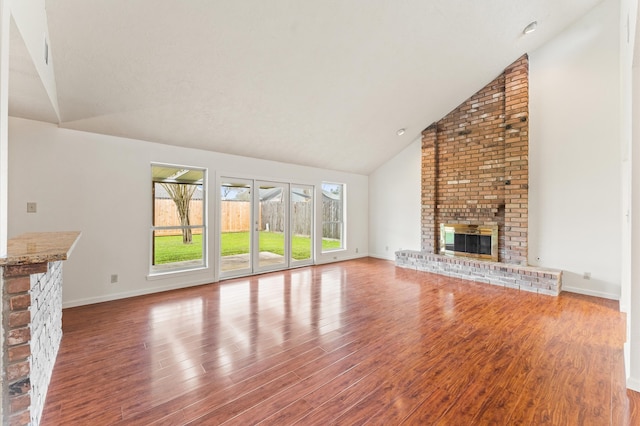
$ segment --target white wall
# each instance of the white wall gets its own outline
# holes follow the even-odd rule
[[[579,21],[546,45],[530,54],[530,154],[529,263],[563,270],[563,290],[617,299],[621,291],[621,240],[620,231],[622,227],[619,66],[619,12],[617,0],[606,0]],[[585,272],[591,273],[591,279],[583,278]]]
[[[635,38],[635,30],[637,7],[637,0],[620,0],[620,21],[619,28],[620,50],[620,123],[621,169],[621,184],[622,212],[624,216],[621,229],[621,237],[622,241],[621,250],[621,288],[620,307],[621,311],[628,312],[630,300],[631,272],[631,203],[632,197],[631,178],[632,170],[631,151],[632,139],[633,109],[632,83],[633,79],[632,72]]]
[[[632,178],[633,173],[632,164],[635,161],[631,159],[633,135],[637,132],[633,127],[633,104],[640,105],[633,90],[634,86],[633,66],[637,18],[638,0],[620,0],[620,68],[621,120],[622,194],[622,211],[624,215],[621,232],[622,242],[621,269],[621,287],[620,310],[627,313],[626,341],[624,346],[625,370],[627,374],[627,386],[640,391],[640,322],[638,314],[640,313],[640,301],[631,297],[632,292],[637,295],[640,284],[640,280],[632,277],[632,272],[633,263],[633,243],[638,241],[638,235],[634,239],[632,222],[640,223],[640,213],[632,208],[633,197],[632,192],[633,187]],[[633,356],[631,350],[632,345],[634,349]]]
[[[7,253],[8,217],[8,126],[8,93],[9,61],[10,19],[9,0],[0,0],[0,257],[6,257]],[[0,278],[0,291],[2,282]]]
[[[6,257],[7,253],[8,211],[8,134],[7,130],[8,114],[8,79],[9,69],[8,65],[9,53],[10,21],[9,0],[0,0],[0,257]],[[4,419],[4,414],[3,409],[4,405],[3,396],[5,393],[5,388],[3,384],[0,388],[0,418]],[[4,349],[4,327],[0,327],[0,344]],[[4,292],[4,285],[2,268],[0,268],[0,291]],[[0,364],[4,370],[4,351],[0,351]],[[5,301],[0,301],[3,313],[5,308]]]
[[[632,195],[631,216],[632,220],[631,249],[631,276],[628,290],[629,300],[627,308],[627,341],[625,345],[625,355],[627,379],[627,386],[636,391],[640,392],[640,263],[638,259],[640,255],[640,166],[640,116],[637,111],[640,111],[640,58],[636,58],[638,63],[633,69],[633,106],[635,118],[632,128],[633,133],[632,162],[636,166],[632,168]]]
[[[347,183],[347,250],[316,256],[319,263],[367,255],[368,237],[368,180],[365,176],[235,156],[63,129],[45,123],[11,118],[9,125],[9,237],[26,232],[76,230],[82,231],[82,236],[64,270],[64,307],[102,301],[214,281],[214,270],[155,280],[147,280],[150,252],[151,201],[150,162],[161,162],[209,168],[209,212],[217,212],[217,192],[214,180],[217,172],[233,173],[237,176],[313,184],[318,188],[323,180]],[[210,264],[214,264],[215,234],[210,232]],[[37,202],[38,213],[26,213],[27,201]],[[110,284],[110,274],[119,274],[119,283]],[[209,225],[212,231],[214,223],[211,216]]]
[[[621,20],[630,23],[626,46],[621,59],[623,70],[623,75],[630,73],[628,77],[623,79],[622,89],[625,95],[631,94],[630,104],[624,112],[629,115],[628,119],[623,121],[624,129],[631,134],[631,158],[631,172],[624,177],[630,177],[631,218],[630,231],[630,246],[628,256],[630,275],[627,280],[623,281],[623,298],[620,305],[627,313],[627,340],[625,344],[625,362],[627,381],[627,386],[631,389],[640,392],[640,264],[637,260],[640,256],[640,166],[640,113],[640,48],[640,33],[637,25],[640,13],[637,0],[622,1],[621,2]]]
[[[421,136],[406,148],[372,173],[369,177],[369,252],[370,256],[386,259],[395,260],[395,251],[402,249],[420,250],[421,246],[420,230],[421,226]]]

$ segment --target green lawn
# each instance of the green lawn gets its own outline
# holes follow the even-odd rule
[[[160,236],[155,238],[155,264],[160,264],[192,260],[202,259],[202,236],[195,233],[192,244],[182,244],[182,236]],[[222,233],[222,256],[249,253],[249,232]],[[260,246],[262,251],[267,251],[277,254],[284,255],[283,248],[283,237],[282,233],[260,232]],[[292,242],[292,257],[297,260],[310,258],[310,237],[294,236]],[[323,238],[322,245],[323,251],[340,248],[340,241]]]
[[[161,236],[155,237],[155,264],[162,264],[201,259],[202,257],[202,234],[194,234],[192,238],[192,244],[183,244],[181,235],[175,236]]]

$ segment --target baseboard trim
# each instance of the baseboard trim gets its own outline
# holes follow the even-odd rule
[[[321,265],[333,263],[350,260],[359,259],[363,258],[370,257],[370,255],[365,253],[361,255],[359,252],[359,254],[351,256],[337,256],[337,259],[328,259],[320,260],[316,259],[315,265]]]
[[[63,302],[62,307],[63,309],[93,304],[106,302],[140,296],[185,288],[208,284],[212,284],[212,278],[186,283],[183,282],[176,284],[159,287],[148,288],[140,290],[117,293],[87,298],[83,299],[79,299]]]
[[[597,297],[614,300],[620,300],[620,295],[616,294],[609,293],[580,288],[567,286],[562,284],[562,291],[564,291],[591,296]]]
[[[374,254],[370,254],[369,257],[385,260],[395,261],[395,254],[386,255]]]
[[[640,379],[633,378],[629,377],[626,382],[627,388],[637,392],[640,392]]]

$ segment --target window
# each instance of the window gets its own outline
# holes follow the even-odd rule
[[[153,210],[151,237],[151,272],[156,273],[197,268],[206,266],[206,202],[206,170],[197,168],[157,164],[152,166],[152,188]]]
[[[313,261],[313,232],[314,186],[291,184],[290,203],[290,209],[291,261],[291,265],[311,264]]]
[[[344,195],[345,189],[343,184],[331,183],[322,183],[322,251],[324,252],[333,250],[344,249]]]

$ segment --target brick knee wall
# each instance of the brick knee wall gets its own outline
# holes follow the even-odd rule
[[[8,266],[4,268],[4,316],[5,338],[4,347],[5,385],[3,397],[5,424],[16,425],[39,425],[48,387],[62,336],[62,261],[22,266]]]

